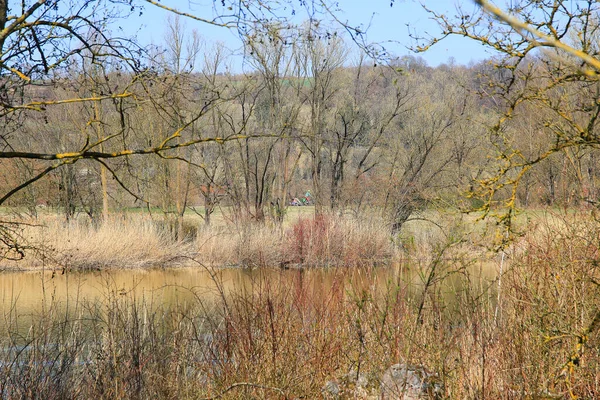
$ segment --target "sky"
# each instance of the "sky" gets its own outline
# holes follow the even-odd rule
[[[451,57],[456,64],[467,64],[472,61],[476,62],[492,56],[484,47],[468,39],[457,37],[450,37],[440,42],[424,53],[414,54],[408,49],[413,43],[409,36],[409,30],[425,35],[435,35],[440,32],[437,25],[424,10],[418,0],[395,0],[392,8],[389,0],[338,0],[339,10],[335,12],[338,19],[352,26],[368,27],[367,41],[382,43],[390,53],[400,56],[413,54],[422,57],[431,67],[449,62]],[[120,24],[126,34],[136,34],[141,43],[148,44],[162,45],[166,34],[167,19],[170,13],[148,3],[145,8],[142,16],[135,15]],[[188,32],[195,28],[209,45],[217,41],[223,42],[230,50],[240,50],[241,42],[235,31],[224,28],[216,27],[182,17]],[[160,0],[166,6],[209,19],[213,14],[213,0]],[[476,7],[473,0],[421,0],[428,8],[450,15],[456,14],[456,4],[461,4],[465,10],[470,11]],[[298,12],[293,21],[300,24],[306,15]]]

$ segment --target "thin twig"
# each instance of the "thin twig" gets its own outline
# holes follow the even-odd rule
[[[532,26],[506,13],[496,6],[485,0],[475,0],[485,11],[493,15],[498,19],[507,23],[518,33],[535,46],[544,47],[553,47],[564,51],[578,58],[583,61],[596,71],[584,71],[593,75],[600,71],[600,61],[581,50],[576,49],[568,45],[557,39],[545,34]],[[526,32],[542,40],[540,41],[526,37]]]
[[[280,393],[286,400],[288,397],[282,389],[274,387],[268,386],[247,382],[239,382],[231,385],[222,392],[216,396],[210,397],[201,398],[200,400],[212,400],[220,398],[224,396],[228,392],[236,388],[243,387],[249,387],[261,389],[274,391]]]

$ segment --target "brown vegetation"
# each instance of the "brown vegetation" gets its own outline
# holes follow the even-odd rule
[[[330,270],[326,285],[321,275],[300,269],[271,274],[256,273],[251,280],[236,288],[224,290],[218,270],[211,269],[216,297],[206,297],[198,287],[194,303],[163,305],[132,297],[107,285],[104,304],[76,303],[66,313],[50,303],[28,331],[19,330],[15,313],[4,315],[0,393],[7,398],[152,398],[218,398],[319,398],[325,381],[346,376],[351,371],[365,375],[368,382],[364,396],[376,396],[380,378],[387,367],[399,361],[422,364],[438,375],[447,398],[596,398],[600,393],[600,367],[597,305],[600,301],[598,258],[598,223],[590,224],[588,214],[585,223],[571,216],[562,218],[563,226],[558,228],[559,217],[539,225],[535,234],[526,235],[516,251],[510,253],[501,282],[487,280],[460,257],[446,257],[439,266],[447,274],[427,284],[428,271],[436,265],[435,253],[426,261],[409,253],[396,272],[380,268]]]
[[[2,268],[29,269],[58,269],[69,270],[146,268],[151,267],[166,268],[193,264],[197,262],[214,267],[242,267],[246,268],[267,267],[350,267],[379,265],[391,262],[396,256],[398,251],[390,240],[388,231],[384,225],[348,217],[322,215],[317,217],[301,216],[293,218],[283,226],[258,224],[251,221],[235,224],[216,224],[205,228],[197,218],[189,217],[184,221],[183,230],[186,234],[182,239],[177,237],[176,228],[162,218],[154,219],[147,216],[134,214],[112,217],[98,224],[92,224],[84,217],[66,222],[56,215],[42,216],[21,227],[20,235],[29,243],[24,259],[17,262],[5,262]]]
[[[430,11],[443,33],[418,42],[422,51],[449,35],[465,36],[497,51],[497,57],[467,66],[443,65],[432,68],[417,57],[403,57],[375,66],[361,54],[354,63],[341,35],[313,16],[335,12],[318,1],[307,22],[298,26],[277,15],[289,2],[274,0],[220,3],[228,12],[211,21],[191,16],[197,22],[238,27],[250,73],[235,75],[226,66],[229,61],[224,48],[202,49],[197,32],[187,33],[179,18],[170,20],[163,52],[111,34],[110,23],[141,9],[137,1],[39,1],[17,7],[0,0],[0,254],[1,268],[61,269],[65,274],[92,269],[166,267],[192,264],[212,274],[215,296],[207,297],[193,287],[194,303],[158,304],[107,285],[105,302],[46,303],[24,330],[17,300],[6,311],[0,333],[0,398],[318,398],[325,381],[362,373],[368,382],[362,397],[377,396],[381,375],[393,363],[422,364],[441,380],[446,398],[600,398],[600,221],[597,214],[600,195],[599,144],[600,86],[598,37],[600,6],[598,2],[511,2],[510,15],[482,0],[474,13],[457,9],[455,18]],[[217,266],[278,268],[279,274],[255,274],[249,283],[226,292]],[[560,206],[569,211],[519,221],[518,207]],[[314,207],[310,215],[288,218],[297,197]],[[328,267],[332,285],[317,281],[314,267]],[[453,216],[455,209],[477,211],[483,221]],[[484,266],[498,257],[500,266],[492,278],[483,273]],[[360,29],[344,26],[360,42]]]

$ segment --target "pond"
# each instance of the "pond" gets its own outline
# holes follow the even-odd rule
[[[267,269],[253,270],[234,268],[217,269],[194,268],[136,270],[113,270],[63,273],[58,271],[18,272],[0,272],[0,326],[10,323],[23,331],[51,309],[55,312],[74,311],[80,303],[93,304],[102,304],[120,297],[132,299],[157,306],[182,306],[200,301],[210,302],[224,295],[258,290],[266,282],[276,288],[293,287],[308,291],[312,297],[323,297],[336,286],[343,285],[346,291],[357,291],[367,288],[375,293],[384,292],[393,285],[404,286],[408,302],[418,298],[422,292],[428,277],[428,272],[396,265],[369,269],[352,269],[340,268],[303,270],[299,269]],[[437,285],[436,293],[450,303],[465,287],[465,280],[483,290],[489,286],[496,274],[494,263],[473,265],[461,273],[449,274],[445,271],[442,285]],[[4,328],[0,334],[7,334]]]
[[[74,272],[44,271],[0,274],[0,398],[30,398],[32,393],[40,393],[40,398],[162,398],[212,397],[244,382],[272,382],[267,386],[251,383],[252,389],[238,388],[234,398],[271,398],[264,391],[294,382],[287,390],[308,394],[307,398],[317,398],[325,379],[356,365],[375,374],[403,357],[412,357],[427,365],[436,366],[437,357],[474,330],[471,322],[480,323],[482,316],[492,321],[494,297],[494,263],[470,264],[459,269],[452,262],[437,264],[434,275],[428,267],[408,264],[369,268],[294,269],[219,269],[197,268]]]

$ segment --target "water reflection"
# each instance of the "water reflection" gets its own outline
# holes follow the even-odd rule
[[[408,301],[412,295],[416,298],[421,294],[427,277],[425,272],[400,266],[368,269],[329,269],[297,270],[265,269],[257,270],[229,269],[211,270],[203,268],[136,270],[122,270],[95,272],[73,272],[62,274],[58,272],[13,272],[0,274],[0,325],[19,321],[22,329],[45,313],[50,307],[55,311],[73,310],[81,303],[100,305],[110,300],[121,297],[139,300],[158,306],[183,305],[200,301],[210,302],[223,294],[227,296],[236,293],[256,291],[263,285],[269,285],[269,290],[301,290],[316,298],[322,298],[335,287],[342,285],[348,293],[359,291],[369,285],[371,293],[384,292],[392,287],[402,287]],[[466,272],[468,278],[463,274],[450,275],[435,291],[449,303],[465,288],[465,282],[469,282],[471,291],[477,284],[481,290],[489,286],[495,275],[495,266],[478,264]]]

